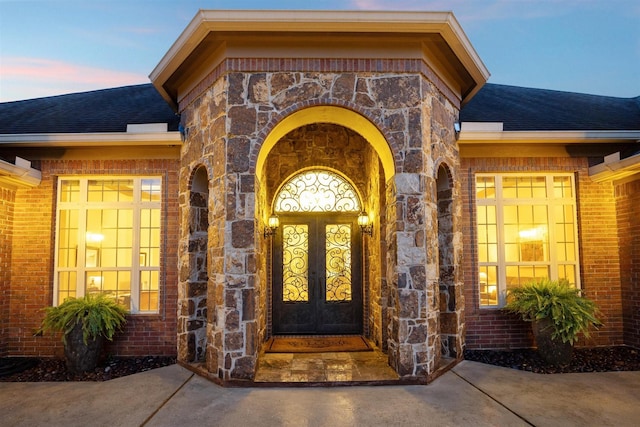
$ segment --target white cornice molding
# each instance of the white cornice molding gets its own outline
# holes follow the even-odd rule
[[[616,153],[615,155],[607,156],[604,162],[593,166],[589,168],[589,175],[591,179],[597,182],[614,181],[624,180],[634,176],[640,173],[640,153],[620,160],[620,153]]]
[[[16,156],[16,165],[2,160],[0,160],[0,183],[14,189],[19,188],[28,188],[38,186],[41,181],[41,171],[31,168],[31,163],[28,161]]]
[[[26,146],[31,147],[84,147],[107,146],[168,146],[181,145],[182,143],[180,132],[174,131],[172,132],[144,133],[111,132],[113,133],[51,133],[29,134],[0,134],[0,147],[7,145],[14,147]]]
[[[613,130],[609,131],[495,131],[491,130],[485,131],[474,130],[465,132],[463,123],[462,131],[459,133],[458,144],[485,144],[490,143],[498,145],[503,144],[534,143],[541,143],[539,144],[551,143],[555,144],[560,143],[566,144],[591,143],[634,142],[640,139],[640,130],[634,131],[617,131]]]

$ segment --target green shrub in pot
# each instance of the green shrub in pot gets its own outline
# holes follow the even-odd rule
[[[558,280],[541,279],[509,290],[507,297],[507,304],[504,308],[506,311],[520,315],[523,320],[533,322],[532,327],[539,354],[547,363],[555,365],[565,365],[570,362],[573,346],[581,332],[588,339],[591,327],[596,327],[602,324],[597,317],[598,313],[597,305],[592,301],[582,296],[580,291],[565,280]]]
[[[66,364],[69,371],[74,374],[94,370],[101,352],[104,339],[111,341],[115,333],[120,330],[126,322],[126,308],[119,304],[110,296],[103,294],[96,294],[78,298],[69,298],[60,305],[46,308],[40,331],[42,332],[51,331],[62,332],[62,338],[65,349]]]

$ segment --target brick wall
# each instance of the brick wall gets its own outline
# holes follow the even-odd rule
[[[33,336],[43,316],[42,309],[52,304],[53,294],[55,195],[58,175],[154,174],[162,176],[166,197],[163,204],[164,241],[169,242],[164,249],[161,276],[165,282],[161,286],[161,300],[159,315],[129,315],[126,330],[107,346],[107,352],[116,355],[172,355],[176,354],[177,248],[171,242],[178,242],[178,230],[177,195],[178,191],[178,162],[174,160],[44,160],[42,164],[42,183],[34,189],[17,190],[15,198],[15,210],[11,270],[11,289],[7,340],[8,354],[15,355],[62,356],[62,345],[58,335]]]
[[[624,340],[625,344],[640,348],[640,214],[640,180],[615,186],[615,194],[617,206],[620,255],[620,261],[624,325]]]
[[[5,356],[8,349],[8,327],[9,313],[10,291],[10,271],[11,262],[14,210],[15,194],[15,190],[0,187],[0,357]]]
[[[464,264],[466,336],[467,349],[512,348],[531,347],[533,342],[529,324],[521,321],[516,317],[494,309],[480,309],[478,298],[476,243],[473,239],[475,232],[474,196],[472,192],[475,173],[488,172],[574,172],[576,176],[581,285],[585,294],[596,302],[602,312],[602,319],[605,325],[593,333],[589,340],[580,339],[578,346],[616,345],[623,343],[622,326],[622,307],[616,208],[612,185],[596,183],[589,178],[587,160],[582,158],[462,158],[462,184],[463,216],[466,220],[463,226],[465,260]]]

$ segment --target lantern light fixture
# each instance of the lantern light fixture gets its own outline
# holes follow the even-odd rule
[[[265,227],[264,232],[264,237],[266,238],[275,234],[276,231],[279,226],[279,219],[277,215],[273,214],[269,217],[267,224],[267,227]]]
[[[358,219],[358,224],[360,227],[363,234],[367,234],[372,237],[373,230],[373,226],[368,215],[365,211],[363,211],[359,214]]]

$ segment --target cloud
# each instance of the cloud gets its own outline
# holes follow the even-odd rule
[[[149,82],[148,77],[143,74],[86,66],[62,61],[43,58],[21,57],[4,57],[0,66],[0,98],[1,102],[62,94],[136,84]]]

